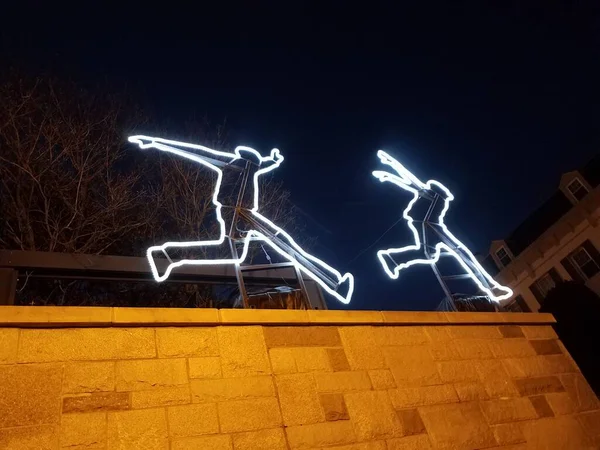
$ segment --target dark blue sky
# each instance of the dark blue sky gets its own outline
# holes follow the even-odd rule
[[[322,2],[279,2],[265,7],[253,2],[192,7],[117,9],[66,11],[27,9],[5,12],[1,31],[1,64],[47,71],[87,83],[103,82],[126,87],[159,117],[175,122],[206,114],[216,123],[226,117],[232,131],[231,142],[263,149],[279,147],[287,160],[275,174],[291,190],[293,200],[311,219],[308,232],[320,238],[314,252],[343,271],[351,270],[357,278],[357,291],[351,307],[375,309],[432,309],[443,296],[429,268],[414,268],[395,281],[385,278],[374,256],[377,248],[406,245],[410,237],[402,222],[375,247],[348,263],[399,218],[410,197],[376,182],[369,173],[377,167],[376,149],[385,148],[423,179],[435,178],[445,183],[457,197],[446,220],[457,235],[475,250],[486,254],[490,240],[504,237],[555,189],[561,173],[581,165],[599,149],[600,18],[597,2],[540,2],[503,2],[500,9],[478,2],[390,2],[395,6],[379,7],[376,2],[364,2],[352,10],[345,2],[325,7]]]

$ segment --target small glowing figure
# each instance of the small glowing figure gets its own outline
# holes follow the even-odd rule
[[[435,264],[443,253],[447,253],[454,257],[480,289],[492,300],[496,302],[510,298],[513,294],[511,289],[501,285],[494,280],[480,264],[470,250],[449,231],[444,222],[444,218],[450,203],[455,198],[446,187],[437,181],[429,179],[425,184],[421,181],[395,159],[380,149],[377,154],[382,163],[392,168],[396,173],[391,173],[384,171],[374,171],[372,175],[382,182],[390,182],[407,191],[411,192],[414,196],[402,214],[414,236],[415,243],[401,248],[392,248],[377,251],[379,261],[390,278],[397,279],[401,270],[416,264]],[[418,203],[426,200],[429,204],[424,218],[415,219],[413,210]],[[414,222],[420,222],[422,226],[420,230],[415,227]]]
[[[351,273],[342,274],[321,260],[303,250],[289,234],[259,213],[259,176],[279,167],[284,158],[277,149],[273,149],[267,157],[252,148],[241,146],[236,147],[233,153],[218,151],[203,146],[147,136],[130,136],[128,140],[139,145],[141,149],[154,148],[180,156],[207,167],[217,173],[217,180],[212,198],[220,228],[220,236],[213,240],[181,242],[167,242],[161,245],[148,248],[147,257],[155,280],[161,282],[168,278],[172,270],[183,265],[206,265],[229,264],[240,265],[246,258],[250,242],[254,240],[263,241],[279,254],[316,282],[339,301],[346,304],[350,302],[354,287],[354,279]],[[184,259],[173,262],[167,253],[169,249],[214,246],[228,246],[226,229],[234,230],[230,218],[224,218],[221,212],[223,206],[235,208],[237,205],[223,204],[229,201],[219,197],[224,171],[235,171],[239,173],[238,163],[248,165],[249,175],[252,175],[252,182],[241,197],[251,199],[245,204],[239,205],[244,211],[248,211],[257,226],[243,231],[243,249],[240,256],[229,259]],[[170,263],[163,274],[159,274],[155,258],[166,258]],[[297,260],[306,259],[316,269],[308,268]],[[324,278],[335,280],[337,285],[334,289]],[[292,251],[285,251],[284,245]],[[281,247],[274,240],[281,242]]]

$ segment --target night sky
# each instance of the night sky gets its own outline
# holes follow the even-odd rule
[[[313,252],[343,272],[349,270],[356,275],[357,291],[350,307],[364,309],[433,309],[443,296],[430,269],[423,267],[406,270],[396,282],[385,277],[375,258],[376,249],[410,244],[410,236],[402,221],[372,248],[355,258],[399,218],[411,196],[376,181],[369,173],[379,168],[375,150],[386,149],[423,180],[438,179],[448,186],[456,197],[446,222],[473,251],[486,254],[491,240],[503,238],[557,188],[560,174],[584,164],[599,149],[600,17],[596,1],[584,1],[568,6],[555,1],[534,2],[498,2],[502,7],[491,7],[489,2],[388,2],[394,6],[378,7],[376,2],[360,2],[355,10],[345,2],[325,7],[324,2],[277,2],[265,7],[256,2],[187,7],[161,3],[161,9],[112,7],[96,11],[86,3],[85,10],[45,11],[32,7],[2,13],[0,64],[24,69],[30,73],[45,71],[91,85],[100,82],[124,88],[158,116],[174,123],[205,114],[215,122],[228,119],[231,145],[249,145],[265,152],[276,146],[287,159],[275,174],[292,193],[292,201],[305,213],[309,234],[319,237]]]

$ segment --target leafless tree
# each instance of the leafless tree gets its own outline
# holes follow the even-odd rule
[[[130,233],[145,226],[151,218],[139,214],[141,201],[146,195],[139,182],[140,174],[119,166],[124,163],[123,132],[126,122],[140,117],[124,116],[123,105],[110,97],[95,95],[68,84],[63,84],[47,79],[29,80],[15,76],[0,86],[0,208],[4,224],[0,234],[0,244],[6,248],[62,252],[103,253]]]

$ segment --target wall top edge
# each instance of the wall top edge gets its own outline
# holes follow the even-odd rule
[[[552,324],[556,322],[550,313],[506,313],[484,312],[427,312],[403,311],[293,310],[184,308],[136,308],[114,307],[72,307],[50,306],[0,306],[0,327],[103,327],[150,326],[205,326],[228,325],[350,325],[354,324],[389,325],[453,325],[498,324]]]

